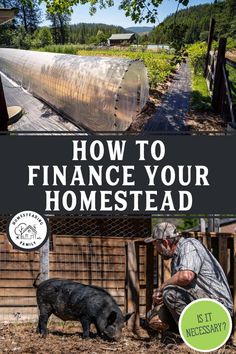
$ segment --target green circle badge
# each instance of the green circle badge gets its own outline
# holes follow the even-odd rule
[[[189,347],[200,352],[208,352],[216,350],[225,344],[231,334],[232,326],[232,322],[229,311],[218,301],[211,299],[204,298],[191,302],[183,311],[180,317],[179,324],[179,330],[182,338]]]

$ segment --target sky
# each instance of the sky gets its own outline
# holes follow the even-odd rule
[[[118,9],[119,7],[120,0],[114,0],[115,6],[107,9],[99,10],[99,8],[94,16],[90,16],[89,11],[89,5],[78,5],[73,7],[73,13],[71,17],[71,24],[82,23],[80,22],[89,23],[101,23],[120,26],[125,27],[123,28],[134,26],[153,26],[153,24],[143,22],[140,24],[135,24],[130,18],[125,16],[125,12]],[[170,14],[176,11],[177,1],[173,0],[163,0],[163,3],[159,7],[159,13],[158,20],[161,22]],[[212,3],[214,0],[190,0],[189,3],[190,6],[208,3]],[[49,22],[45,21],[41,25],[49,25]],[[45,11],[45,7],[42,6],[43,13]],[[178,8],[181,9],[181,7]]]

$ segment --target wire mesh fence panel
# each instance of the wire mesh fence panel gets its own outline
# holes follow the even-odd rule
[[[39,265],[39,256],[37,252],[28,253],[15,250],[9,245],[6,235],[2,234],[0,236],[0,316],[1,321],[30,320],[36,317],[37,312],[35,296],[35,290],[32,285],[34,279],[38,273]]]
[[[10,216],[6,216],[8,215],[5,216],[1,216],[0,219],[0,233],[6,233],[6,231],[7,225],[10,219]]]
[[[98,218],[86,217],[76,218],[54,217],[50,217],[49,220],[51,233],[57,235],[82,235],[87,236],[122,237],[129,238],[142,237],[142,238],[150,236],[150,218]]]
[[[125,302],[125,281],[126,271],[125,248],[123,239],[106,239],[95,237],[91,239],[83,236],[67,236],[57,235],[54,250],[50,252],[50,278],[59,278],[75,280],[88,285],[94,285],[103,287],[115,298],[119,306],[124,310]],[[8,250],[1,247],[0,256],[0,308],[1,320],[11,321],[16,319],[21,320],[31,320],[37,318],[37,312],[35,290],[33,286],[33,282],[39,272],[39,253],[35,252],[27,253],[12,249]],[[1,246],[4,245],[6,236],[1,234]]]
[[[50,232],[49,273],[50,278],[59,278],[75,280],[85,284],[104,287],[113,297],[124,312],[126,308],[126,281],[127,273],[126,240],[148,237],[150,233],[150,219],[108,218],[104,219],[94,218],[77,218],[49,217]],[[40,257],[39,252],[22,252],[13,248],[6,237],[6,229],[9,217],[0,217],[0,254],[0,321],[14,321],[33,320],[37,318],[36,291],[32,284],[40,271]],[[145,298],[142,299],[142,306],[144,306]]]

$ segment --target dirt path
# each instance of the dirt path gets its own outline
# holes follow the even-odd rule
[[[172,83],[169,88],[167,92],[163,97],[160,106],[158,106],[156,111],[152,117],[148,121],[144,127],[142,132],[151,131],[182,131],[186,130],[185,117],[189,109],[191,93],[191,75],[190,68],[188,63],[183,63],[178,71],[175,76]]]

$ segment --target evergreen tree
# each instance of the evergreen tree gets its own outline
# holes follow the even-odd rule
[[[69,34],[69,23],[72,17],[68,14],[63,14],[59,13],[55,14],[47,13],[47,17],[46,15],[47,20],[51,21],[52,34],[54,43],[57,44],[64,44],[68,42]]]
[[[119,26],[108,25],[104,24],[84,23],[79,23],[81,24],[71,25],[69,28],[69,42],[75,44],[80,43],[78,44],[101,43],[105,43],[110,36],[114,33],[126,33],[125,29]]]
[[[12,27],[20,26],[24,26],[25,31],[28,33],[32,33],[37,29],[39,25],[42,21],[42,13],[38,4],[38,0],[28,0],[24,1],[20,0],[0,0],[0,7],[7,8],[13,8],[13,7],[18,9],[18,12],[13,22]]]
[[[215,36],[216,41],[221,36],[235,36],[236,32],[236,0],[224,0],[211,4],[207,4],[189,7],[189,8],[182,10],[175,14],[169,16],[149,34],[149,41],[153,43],[168,43],[169,37],[168,29],[175,24],[185,26],[187,30],[183,34],[183,43],[193,43],[199,40],[206,40],[209,27],[210,18],[214,17],[216,21]]]
[[[49,45],[53,43],[53,40],[51,32],[48,27],[43,27],[39,29],[34,33],[34,39],[32,42],[32,46],[37,47],[43,47],[47,45]]]

